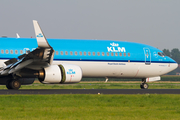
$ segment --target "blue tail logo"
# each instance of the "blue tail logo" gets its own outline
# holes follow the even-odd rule
[[[38,37],[42,37],[44,36],[40,33],[36,36]]]

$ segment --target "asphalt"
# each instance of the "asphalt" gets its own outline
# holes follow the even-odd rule
[[[21,89],[19,90],[0,90],[0,94],[2,95],[13,94],[180,94],[180,89]]]

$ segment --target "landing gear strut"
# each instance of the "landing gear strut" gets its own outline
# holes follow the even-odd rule
[[[7,83],[6,85],[7,89],[11,89],[18,90],[21,86],[21,84],[19,80],[12,80],[8,82]]]
[[[142,83],[140,84],[140,88],[143,89],[148,89],[148,84],[146,83],[146,79],[142,79]]]

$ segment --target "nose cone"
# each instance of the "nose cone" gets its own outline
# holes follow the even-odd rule
[[[171,67],[172,70],[171,71],[176,69],[178,66],[178,64],[176,63],[171,63],[170,67]]]
[[[178,66],[178,63],[174,60],[170,58],[170,70],[171,68],[170,72],[171,71],[175,70]]]

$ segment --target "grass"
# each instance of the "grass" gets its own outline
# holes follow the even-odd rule
[[[0,95],[0,119],[4,119],[11,120],[11,119],[18,120],[25,120],[23,119],[32,120],[57,120],[61,119],[70,120],[110,120],[108,119],[115,120],[119,119],[124,120],[132,119],[135,120],[143,119],[148,120],[160,120],[158,119],[168,120],[172,119],[174,120],[179,119],[180,115],[180,95],[166,95],[147,94],[143,95]]]

